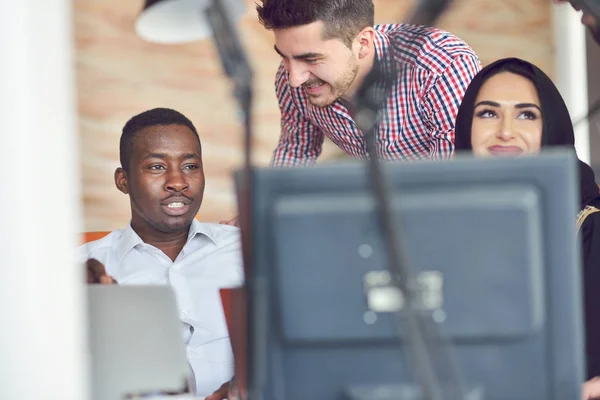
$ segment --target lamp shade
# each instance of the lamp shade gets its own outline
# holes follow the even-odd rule
[[[136,34],[141,38],[149,42],[165,44],[179,44],[207,38],[212,35],[212,31],[204,12],[212,0],[146,0],[144,8],[138,17],[135,26]],[[225,9],[229,12],[232,21],[237,21],[245,12],[244,0],[222,0]]]

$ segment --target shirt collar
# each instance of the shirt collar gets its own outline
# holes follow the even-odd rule
[[[374,43],[376,60],[381,61],[384,54],[389,46],[389,38],[382,32],[377,29],[375,29]]]
[[[136,232],[132,228],[130,223],[125,229],[117,244],[117,255],[120,262],[126,254],[137,245],[143,244],[142,240]]]
[[[117,255],[120,262],[128,252],[135,247],[144,243],[137,233],[132,228],[130,223],[125,229],[117,245]],[[203,235],[207,237],[216,244],[217,243],[216,236],[210,225],[211,224],[204,224],[194,219],[190,227],[186,244],[198,235]]]
[[[196,236],[200,234],[207,237],[216,244],[217,242],[217,236],[212,228],[212,224],[208,224],[197,221],[195,218],[192,222],[188,235],[188,242]]]
[[[375,49],[375,54],[376,56],[373,68],[379,68],[382,79],[382,84],[390,84],[390,79],[395,80],[398,75],[398,66],[395,60],[392,47],[389,36],[383,31],[375,27],[374,45]]]

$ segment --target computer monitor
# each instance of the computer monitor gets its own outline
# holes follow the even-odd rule
[[[441,335],[452,343],[454,356],[468,386],[482,391],[484,399],[578,399],[584,376],[581,293],[579,249],[575,231],[578,185],[575,155],[567,152],[553,152],[536,157],[483,159],[461,158],[452,161],[401,163],[386,166],[410,266],[426,289],[424,307],[431,307]],[[398,333],[396,315],[385,300],[386,258],[365,164],[348,165],[331,165],[301,168],[257,169],[253,175],[253,257],[248,282],[250,296],[249,319],[249,390],[263,400],[350,399],[363,388],[414,381],[404,336]]]

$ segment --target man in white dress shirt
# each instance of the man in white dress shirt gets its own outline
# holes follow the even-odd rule
[[[201,206],[205,184],[199,136],[192,122],[179,112],[169,109],[159,108],[144,112],[130,119],[124,126],[120,142],[120,167],[116,169],[114,176],[117,189],[129,196],[131,207],[131,222],[126,228],[111,232],[108,236],[80,247],[78,257],[82,263],[94,258],[100,262],[88,262],[95,272],[87,276],[90,283],[106,283],[113,280],[120,284],[170,284],[174,290],[177,299],[189,361],[195,376],[196,394],[213,400],[226,398],[226,385],[220,386],[231,379],[233,372],[233,358],[219,292],[219,288],[240,286],[243,281],[243,275],[239,229],[231,226],[198,222],[195,218]]]

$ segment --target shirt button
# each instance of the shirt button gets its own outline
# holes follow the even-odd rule
[[[187,317],[188,316],[188,312],[186,310],[182,310],[181,312],[181,316],[183,317]]]

